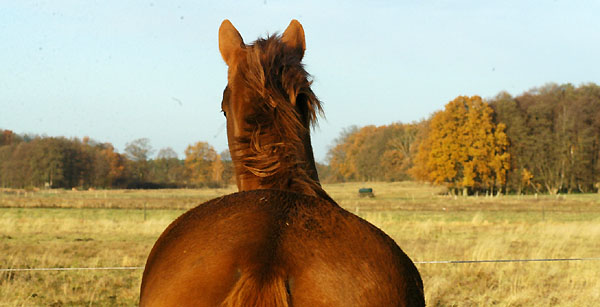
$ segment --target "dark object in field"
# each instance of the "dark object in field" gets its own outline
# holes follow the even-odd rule
[[[147,260],[141,287],[140,305],[145,306],[424,306],[423,285],[419,273],[413,263],[391,238],[376,227],[338,206],[321,187],[319,183],[310,142],[310,128],[321,111],[320,103],[310,88],[310,83],[301,63],[305,48],[304,32],[299,22],[293,20],[281,36],[275,35],[245,46],[239,33],[226,19],[219,29],[219,47],[222,56],[229,68],[228,83],[223,96],[222,108],[227,118],[227,134],[239,192],[209,201],[187,212],[172,223],[157,240]]]
[[[360,188],[358,192],[360,197],[368,197],[372,198],[375,197],[374,193],[372,188]]]

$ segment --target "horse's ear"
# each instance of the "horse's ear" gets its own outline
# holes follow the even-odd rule
[[[306,48],[304,31],[302,26],[297,20],[293,19],[287,28],[284,32],[281,38],[282,42],[289,47],[297,49],[300,54],[300,57],[303,57],[304,52]]]
[[[227,65],[230,66],[237,51],[243,49],[245,45],[241,36],[237,30],[229,20],[225,19],[222,23],[219,29],[219,49],[222,56]]]

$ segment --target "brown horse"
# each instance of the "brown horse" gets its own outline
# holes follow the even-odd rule
[[[228,67],[228,83],[223,96],[222,108],[227,118],[227,131],[239,192],[209,201],[183,214],[166,229],[155,244],[148,258],[142,281],[140,302],[141,306],[424,306],[422,281],[416,267],[391,238],[376,227],[339,207],[320,186],[310,143],[310,129],[321,109],[320,103],[310,88],[310,82],[301,62],[305,49],[304,32],[299,22],[293,20],[281,36],[275,35],[246,46],[239,33],[226,19],[219,29],[219,50]]]

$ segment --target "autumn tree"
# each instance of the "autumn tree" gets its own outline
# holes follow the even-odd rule
[[[223,184],[234,184],[235,182],[235,172],[231,155],[228,149],[226,149],[219,154],[221,162],[223,165],[222,180]]]
[[[385,131],[375,126],[365,126],[357,131],[353,136],[349,154],[350,159],[351,158],[349,162],[354,164],[354,168],[356,169],[355,179],[362,181],[375,181],[382,172],[381,165],[379,157],[383,154],[385,143]]]
[[[91,185],[95,187],[101,187],[106,188],[118,186],[124,184],[126,180],[125,173],[125,163],[126,157],[116,152],[112,144],[108,143],[104,143],[102,144],[98,144],[94,146],[93,173]]]
[[[211,178],[212,182],[218,185],[223,185],[224,182],[223,177],[225,167],[220,155],[216,154],[214,161],[212,162],[211,169]]]
[[[343,181],[355,179],[357,176],[357,170],[354,162],[353,151],[356,151],[352,147],[354,144],[355,134],[358,130],[357,126],[353,126],[343,130],[338,138],[334,142],[334,146],[328,150],[327,159],[331,168],[331,171],[334,181]]]
[[[444,110],[434,114],[430,122],[427,137],[420,143],[413,172],[416,178],[439,184],[444,184],[456,189],[462,188],[465,195],[468,191],[483,190],[491,191],[501,189],[505,184],[506,172],[509,167],[508,141],[504,132],[504,124],[495,125],[492,120],[493,110],[478,96],[468,97],[460,96],[446,105]]]
[[[207,142],[198,142],[192,145],[189,145],[185,151],[185,163],[184,161],[186,176],[190,183],[196,185],[206,185],[212,182],[213,176],[213,169],[212,167],[214,162],[217,158],[217,153]]]
[[[410,124],[393,124],[387,127],[389,137],[386,140],[385,149],[381,156],[380,162],[383,173],[383,180],[390,181],[406,180],[410,179],[408,171],[412,165],[413,146],[414,146],[417,136],[419,124],[415,123]]]
[[[429,135],[431,130],[431,118],[419,122],[414,144],[411,148],[412,165],[408,172],[413,178],[418,180],[429,181],[429,171],[428,164],[429,152],[431,152],[431,147],[432,143],[429,139]],[[436,113],[431,116],[433,117],[438,113]]]
[[[10,145],[18,143],[21,141],[21,137],[10,130],[4,130],[0,129],[0,146],[6,145]]]
[[[328,156],[330,164],[327,173],[330,178],[324,178],[328,180],[348,181],[357,180],[366,181],[383,180],[392,181],[409,179],[407,171],[412,162],[411,149],[416,137],[416,124],[409,124],[395,123],[390,125],[376,126],[367,126],[360,128],[353,127],[344,131],[336,141],[336,145],[330,149]]]

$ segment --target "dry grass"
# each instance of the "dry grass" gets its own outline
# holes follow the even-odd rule
[[[143,264],[148,253],[157,236],[181,211],[171,211],[151,212],[145,222],[139,210],[94,209],[1,209],[0,214],[0,249],[4,252],[0,257],[0,268],[89,267],[120,266],[139,266]],[[17,306],[46,305],[86,305],[90,304],[107,306],[122,305],[135,305],[137,301],[141,270],[133,271],[78,271],[56,272],[22,272],[0,273],[0,305]]]
[[[233,185],[222,189],[187,189],[165,190],[99,190],[87,191],[53,190],[28,191],[24,190],[0,189],[0,207],[9,208],[98,208],[121,209],[190,209],[205,201],[238,191]]]
[[[378,214],[370,213],[365,216],[388,233],[416,261],[453,260],[526,259],[600,257],[600,220],[581,222],[490,222],[482,218],[480,214],[474,214],[471,221],[408,221],[400,224],[393,213]],[[417,264],[425,283],[426,300],[430,306],[575,306],[593,306],[600,301],[600,261],[583,262],[495,263],[461,264]]]
[[[326,185],[325,189],[343,206],[372,222],[388,233],[414,261],[600,257],[600,195],[549,196],[459,197],[443,196],[443,189],[407,182],[395,183],[343,184]],[[205,200],[235,190],[230,188],[222,190],[116,191],[63,191],[29,192],[3,191],[0,195],[0,268],[59,267],[143,266],[150,248],[162,230],[179,214]],[[424,281],[428,306],[592,306],[600,304],[600,261],[572,262],[451,264],[418,264]],[[97,306],[136,305],[142,270],[125,271],[9,272],[0,273],[0,306],[47,306],[92,305]],[[364,186],[374,187],[376,199],[358,198],[357,189]],[[148,209],[144,221],[144,203]]]

